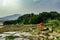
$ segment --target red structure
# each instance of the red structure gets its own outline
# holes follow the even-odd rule
[[[41,23],[37,24],[37,26],[38,29],[42,29],[46,26],[45,25],[44,23]]]

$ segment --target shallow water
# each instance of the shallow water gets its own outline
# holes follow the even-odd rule
[[[25,39],[21,38],[20,38],[16,38],[13,40],[30,40],[26,38]]]
[[[0,40],[5,40],[5,38],[0,38]]]
[[[25,39],[21,38],[20,38],[16,38],[11,40],[30,40],[26,38]],[[4,38],[0,38],[0,40],[7,40]]]

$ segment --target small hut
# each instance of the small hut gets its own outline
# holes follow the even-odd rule
[[[37,28],[40,30],[44,29],[45,25],[44,23],[39,23],[38,25],[37,23]]]

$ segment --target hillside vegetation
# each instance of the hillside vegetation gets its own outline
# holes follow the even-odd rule
[[[0,28],[0,32],[9,31],[28,31],[30,28],[35,27],[38,25],[36,24],[44,23],[46,27],[51,27],[51,29],[56,30],[60,30],[60,13],[53,11],[49,12],[43,12],[38,14],[38,15],[33,13],[29,14],[24,14],[26,15],[21,16],[16,20],[5,21],[3,24],[4,24],[4,27],[2,28]],[[29,26],[24,26],[27,25]],[[30,26],[30,24],[31,24],[31,25]],[[34,24],[34,25],[33,26],[33,24]]]
[[[46,23],[50,20],[56,20],[60,21],[60,13],[59,13],[55,11],[50,11],[52,12],[43,12],[38,14],[38,15],[33,13],[29,14],[24,14],[26,15],[21,16],[16,20],[5,21],[4,24],[5,25],[16,24],[14,25],[19,24],[35,24],[42,23],[40,22]]]

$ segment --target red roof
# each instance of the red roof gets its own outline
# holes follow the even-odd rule
[[[45,24],[44,23],[41,23],[37,24],[37,27],[40,28],[44,28],[45,26]]]

